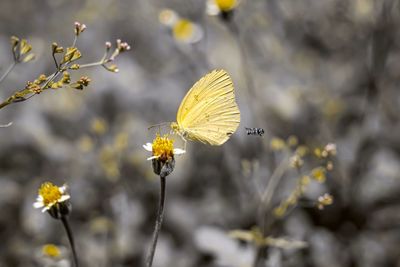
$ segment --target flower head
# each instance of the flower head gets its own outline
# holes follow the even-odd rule
[[[59,187],[55,185],[50,182],[46,182],[41,185],[38,191],[38,196],[36,202],[32,205],[36,208],[42,208],[42,212],[48,211],[53,217],[58,218],[62,215],[66,215],[69,213],[69,209],[67,201],[71,197],[67,193],[67,186],[65,185]]]
[[[237,1],[235,0],[214,0],[215,2],[215,3],[220,10],[226,12],[231,10],[235,8],[237,4]]]
[[[47,244],[42,247],[42,254],[47,257],[54,258],[59,258],[61,254],[60,250],[57,245],[51,244]]]
[[[143,146],[145,150],[152,152],[152,156],[146,160],[152,160],[154,172],[158,175],[162,174],[166,176],[170,174],[173,170],[175,162],[174,155],[179,155],[185,153],[185,150],[173,147],[173,142],[175,142],[166,135],[165,134],[162,138],[158,133],[156,137],[153,141],[153,143],[147,143]]]
[[[233,10],[238,6],[239,2],[238,0],[208,0],[207,3],[206,10],[207,8],[207,14],[212,15],[221,15],[222,19],[228,20],[231,16]]]
[[[157,134],[156,138],[153,141],[153,143],[147,143],[142,147],[146,150],[152,152],[152,156],[147,159],[148,160],[159,159],[157,160],[164,161],[164,162],[173,158],[174,155],[179,155],[185,153],[185,150],[173,147],[173,140],[169,139],[167,135],[161,136]]]
[[[159,22],[171,29],[172,34],[175,40],[179,42],[186,43],[190,44],[195,43],[201,40],[203,36],[203,31],[201,27],[196,23],[186,18],[182,18],[174,11],[170,9],[163,9],[159,14]]]
[[[323,195],[318,197],[318,199],[317,206],[319,210],[321,210],[325,208],[323,207],[333,204],[333,196],[327,193],[326,193]]]
[[[187,19],[178,19],[174,25],[172,26],[172,30],[173,36],[175,40],[186,43],[195,43],[199,41],[202,37],[203,36],[203,32],[200,26],[191,21]]]

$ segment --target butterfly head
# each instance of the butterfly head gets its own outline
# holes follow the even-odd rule
[[[179,133],[180,132],[180,128],[177,122],[172,122],[170,125],[172,131],[176,133]]]

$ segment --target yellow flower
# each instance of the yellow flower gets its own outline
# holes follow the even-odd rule
[[[200,26],[187,19],[178,19],[174,25],[172,27],[172,32],[175,39],[176,40],[181,42],[190,43],[195,43],[199,41],[202,37],[203,36],[203,32]]]
[[[220,10],[226,12],[231,10],[235,8],[237,4],[237,0],[214,0],[215,2],[215,3]]]
[[[70,197],[67,193],[67,187],[68,186],[64,185],[61,187],[56,186],[50,182],[46,182],[41,185],[41,186],[39,190],[39,194],[36,201],[33,205],[35,208],[43,208],[41,212],[44,212],[50,209],[55,205],[61,203],[62,203],[69,199]]]
[[[239,2],[238,0],[208,0],[206,6],[207,14],[212,15],[219,15],[222,11],[222,13],[226,13],[230,12],[236,8],[238,6]]]
[[[90,128],[91,126],[91,131],[98,135],[102,135],[107,131],[108,127],[107,123],[104,119],[100,118],[94,118],[91,122]]]
[[[156,138],[153,141],[153,143],[147,143],[142,147],[146,150],[152,152],[152,156],[147,159],[148,160],[158,159],[162,162],[164,162],[168,161],[172,159],[174,155],[179,155],[185,153],[185,150],[173,147],[173,140],[169,139],[167,135],[165,135],[161,137],[157,134]]]
[[[270,144],[271,149],[275,151],[279,151],[284,149],[285,147],[286,149],[286,144],[284,140],[280,138],[275,137],[271,139]]]
[[[59,258],[61,254],[60,250],[56,245],[52,244],[47,244],[42,247],[42,254],[50,258]]]
[[[178,40],[182,40],[183,41],[189,39],[193,34],[194,30],[194,26],[192,22],[186,19],[181,19],[177,21],[173,27],[173,33],[174,37]]]
[[[314,168],[311,172],[313,178],[317,181],[321,183],[325,182],[326,178],[326,169],[322,167],[316,167],[318,168]]]
[[[159,15],[159,21],[164,25],[170,28],[173,36],[175,40],[179,42],[190,43],[195,43],[199,41],[203,36],[203,31],[201,27],[197,24],[190,20],[185,18],[181,18],[176,12],[170,9],[163,9]]]

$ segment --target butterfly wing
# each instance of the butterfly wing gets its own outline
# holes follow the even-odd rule
[[[227,72],[223,70],[214,70],[199,80],[188,92],[182,101],[177,114],[177,122],[181,132],[190,139],[213,145],[221,145],[228,140],[230,136],[235,132],[240,122],[240,112],[235,99],[234,89],[232,81]]]

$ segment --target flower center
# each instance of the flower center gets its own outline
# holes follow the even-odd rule
[[[47,182],[42,184],[39,190],[39,195],[43,198],[43,202],[45,206],[49,206],[48,205],[56,202],[61,198],[62,194],[62,193],[58,187],[49,182]]]
[[[43,246],[42,251],[43,254],[49,257],[56,258],[60,256],[60,252],[59,248],[55,245],[51,244],[48,244]]]
[[[160,159],[160,160],[165,161],[172,157],[173,155],[173,140],[169,139],[167,136],[161,137],[157,135],[152,144],[152,150],[153,156],[155,156]]]
[[[234,8],[236,4],[236,0],[215,0],[215,2],[219,9],[223,11],[228,11]]]
[[[189,20],[185,19],[181,19],[174,25],[173,29],[173,33],[176,39],[181,40],[185,40],[189,38],[193,35],[193,25]]]

